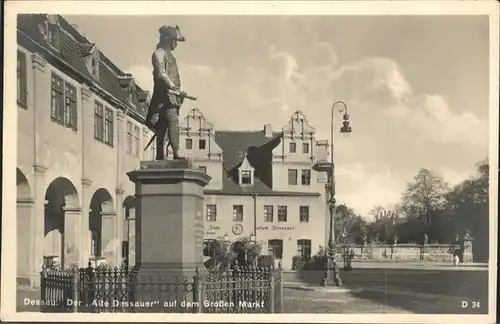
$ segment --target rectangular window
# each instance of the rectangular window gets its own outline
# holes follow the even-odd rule
[[[215,222],[216,220],[217,212],[216,205],[206,205],[206,220],[211,222]]]
[[[134,154],[136,157],[140,157],[140,129],[138,126],[134,126]]]
[[[63,80],[62,78],[53,73],[51,80],[51,119],[56,122],[75,130],[77,129],[77,101],[76,88]]]
[[[290,142],[289,145],[289,152],[291,153],[295,153],[296,151],[296,143],[292,142]]]
[[[127,154],[132,154],[132,137],[133,139],[132,130],[133,126],[131,122],[129,121],[127,121],[127,148],[126,150]]]
[[[287,206],[278,206],[278,222],[287,222]]]
[[[278,239],[274,239],[272,240],[268,240],[268,254],[274,256],[275,259],[282,259],[283,255],[283,240]]]
[[[264,222],[273,222],[273,206],[271,205],[265,205],[264,208]]]
[[[113,112],[110,108],[106,108],[105,117],[105,143],[109,145],[113,146],[114,138],[114,116]]]
[[[207,169],[206,166],[199,166],[198,168],[201,172],[206,173],[207,173]]]
[[[298,171],[297,169],[289,169],[288,172],[288,184],[291,185],[297,185]]]
[[[76,88],[67,83],[65,85],[65,118],[64,123],[71,128],[77,129],[77,103]]]
[[[201,150],[205,150],[206,148],[206,140],[204,139],[200,139],[199,142],[199,149]]]
[[[252,184],[252,172],[248,170],[242,170],[241,173],[241,184]]]
[[[192,139],[187,138],[185,141],[186,150],[191,150],[192,148]]]
[[[309,222],[309,206],[300,206],[299,210],[299,214],[300,222]]]
[[[302,152],[307,154],[308,152],[309,154],[309,143],[303,143],[302,146]]]
[[[310,258],[311,256],[311,240],[305,239],[300,239],[302,240],[297,240],[297,249],[298,255],[299,255],[306,258]]]
[[[95,103],[94,124],[94,138],[100,141],[103,141],[104,137],[103,123],[104,119],[104,108],[102,104],[96,101]]]
[[[17,103],[23,107],[27,107],[27,83],[26,54],[18,50],[17,55]]]
[[[233,205],[233,221],[236,222],[242,222],[243,220],[243,205]]]
[[[51,118],[58,122],[63,123],[64,119],[64,81],[59,77],[52,73],[52,81],[51,85],[52,89],[51,98]]]
[[[311,170],[309,169],[305,169],[301,170],[301,184],[304,185],[310,185],[311,174]]]

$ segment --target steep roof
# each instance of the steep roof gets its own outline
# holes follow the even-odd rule
[[[37,15],[31,14],[20,14],[18,17],[17,34],[18,44],[26,48],[32,52],[40,52],[47,59],[49,63],[59,68],[72,77],[91,86],[96,85],[100,87],[133,112],[132,116],[143,122],[146,112],[146,106],[139,102],[136,93],[144,91],[136,84],[136,91],[131,101],[128,100],[128,93],[118,84],[118,76],[123,76],[127,74],[120,69],[99,50],[99,78],[94,78],[88,70],[84,59],[81,54],[81,46],[86,46],[92,44],[86,37],[82,35],[65,19],[61,16],[57,16],[60,29],[57,49],[50,45],[38,28]]]
[[[319,196],[319,193],[292,192],[285,192],[273,191],[272,154],[273,149],[281,143],[282,136],[282,132],[274,132],[272,137],[266,137],[263,131],[216,131],[215,136],[215,140],[221,148],[223,152],[223,187],[221,191],[213,190],[205,190],[206,193],[211,194],[237,195],[246,194],[292,196]],[[238,169],[246,157],[250,164],[254,169],[254,183],[251,185],[240,185],[238,182]]]
[[[272,192],[272,149],[281,142],[281,135],[275,136],[271,138],[265,136],[262,131],[217,131],[215,134],[215,140],[222,149],[223,153],[223,167],[224,171],[223,180],[223,191],[237,193],[253,193]],[[245,158],[246,154],[248,161],[255,170],[254,175],[254,181],[253,185],[240,186],[238,183],[238,168]]]

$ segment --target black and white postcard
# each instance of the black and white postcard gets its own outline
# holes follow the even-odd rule
[[[498,1],[237,2],[135,1],[12,1],[6,2],[3,141],[2,276],[2,321],[150,321],[405,322],[494,323],[496,313],[498,188]]]

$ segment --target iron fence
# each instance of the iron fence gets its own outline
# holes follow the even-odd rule
[[[99,266],[94,269],[89,261],[89,267],[60,270],[57,265],[45,267],[41,273],[41,299],[44,303],[41,312],[71,312],[90,313],[113,312],[121,313],[134,312],[193,313],[281,313],[283,306],[283,272],[281,264],[276,268],[272,265],[268,266],[236,266],[223,270],[197,271],[192,278],[160,273],[146,274],[124,267],[113,267]]]

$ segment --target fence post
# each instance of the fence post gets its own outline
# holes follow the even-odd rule
[[[43,312],[46,308],[47,300],[46,299],[46,271],[44,267],[40,273],[41,280],[40,282],[41,296],[41,300],[43,303],[41,307],[41,311]]]
[[[272,266],[270,266],[268,270],[269,275],[270,291],[270,299],[269,297],[270,303],[269,312],[272,313],[276,312],[275,311],[275,306],[274,308],[275,300],[275,288],[274,267]]]
[[[254,265],[252,265],[251,268],[251,278],[252,282],[255,282],[258,277],[256,274],[259,269]],[[259,294],[257,293],[257,289],[253,288],[252,287],[251,301],[256,302]],[[259,282],[259,285],[256,287],[260,287],[258,288],[261,289],[262,282]]]
[[[279,306],[278,313],[282,313],[283,311],[283,305],[284,301],[283,296],[283,288],[284,284],[283,279],[283,269],[282,264],[280,261],[278,265],[279,267]]]
[[[197,267],[196,266],[195,275],[193,278],[193,304],[196,306],[192,309],[194,313],[202,313],[202,287],[199,272],[199,268]]]
[[[73,275],[72,286],[73,284],[72,299],[73,303],[72,312],[78,312],[78,308],[80,301],[80,282],[79,269],[75,267],[72,274]]]

